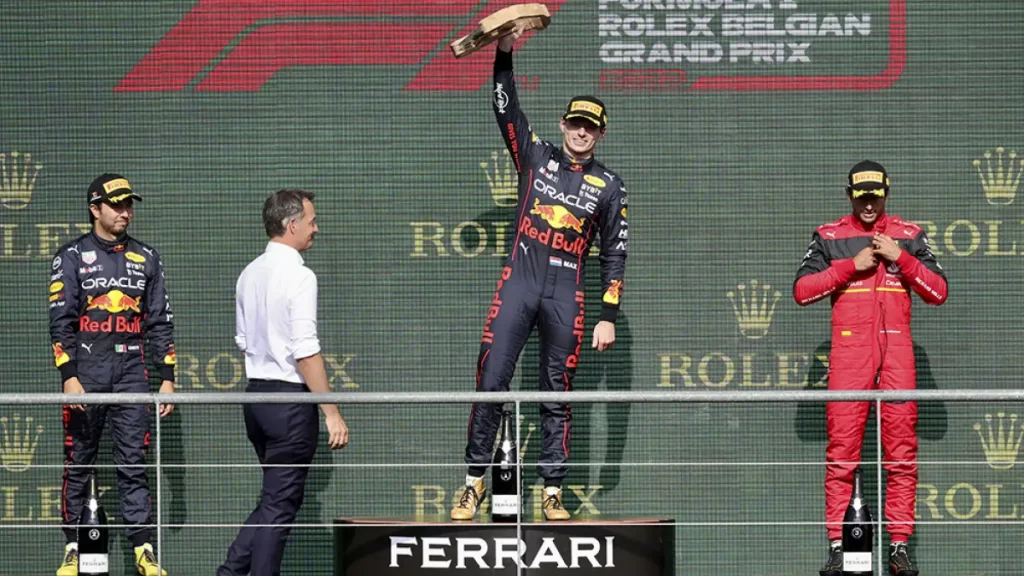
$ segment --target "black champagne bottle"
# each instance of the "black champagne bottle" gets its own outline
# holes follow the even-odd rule
[[[502,413],[500,438],[493,458],[492,475],[492,490],[491,517],[493,522],[516,522],[520,513],[520,500],[517,479],[517,450],[513,428],[513,414],[505,409]]]
[[[873,529],[872,520],[863,491],[863,476],[861,468],[857,467],[854,472],[854,484],[850,502],[844,515],[842,535],[843,553],[843,570],[845,576],[871,576],[873,572],[872,557]]]
[[[94,576],[109,576],[108,536],[107,519],[105,512],[99,501],[94,473],[90,480],[88,496],[81,516],[78,528],[79,574]]]

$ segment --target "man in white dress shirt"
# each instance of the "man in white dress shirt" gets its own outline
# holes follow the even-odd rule
[[[269,240],[265,252],[244,269],[236,285],[236,343],[244,353],[249,392],[329,392],[329,386],[317,333],[317,276],[304,265],[300,252],[311,248],[317,229],[312,193],[296,189],[283,189],[269,197],[263,205],[263,220]],[[245,423],[248,436],[262,465],[295,464],[295,468],[278,466],[264,467],[261,500],[244,524],[273,527],[242,528],[228,552],[227,559],[217,572],[217,576],[278,576],[287,536],[303,500],[306,478],[317,447],[319,421],[315,404],[250,404],[244,406]],[[348,442],[348,429],[335,404],[320,404],[326,418],[330,449],[343,448]]]

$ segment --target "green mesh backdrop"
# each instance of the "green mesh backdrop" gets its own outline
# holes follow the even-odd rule
[[[130,233],[160,248],[175,312],[179,391],[214,394],[244,389],[244,368],[233,343],[233,289],[237,274],[266,244],[258,212],[266,195],[285,186],[314,190],[321,233],[305,260],[320,278],[320,332],[332,385],[338,391],[469,391],[484,317],[512,231],[515,177],[492,116],[488,90],[493,47],[456,62],[446,45],[507,1],[88,1],[6,2],[0,22],[0,393],[56,392],[60,383],[49,348],[45,291],[53,251],[86,227],[85,187],[99,172],[120,171],[145,195]],[[894,182],[889,211],[924,225],[950,279],[951,298],[941,309],[914,304],[920,388],[1013,388],[1019,385],[1019,292],[1024,223],[1017,196],[1022,164],[1021,4],[1002,0],[911,2],[904,0],[550,0],[552,27],[527,39],[515,56],[521,100],[539,135],[558,141],[558,116],[571,94],[596,92],[609,104],[611,123],[598,155],[628,182],[632,236],[617,347],[605,354],[585,353],[577,378],[577,390],[787,390],[825,387],[829,305],[799,309],[790,296],[790,285],[814,227],[849,211],[842,188],[847,170],[864,157],[884,162]],[[669,515],[678,522],[676,563],[684,573],[783,575],[815,572],[824,558],[823,500],[824,410],[820,405],[575,405],[574,464],[566,488],[567,506],[576,513]],[[1020,465],[1021,406],[995,403],[927,403],[921,405],[921,466],[914,551],[927,574],[1015,575],[1024,503]],[[461,478],[467,406],[380,406],[345,409],[353,440],[344,452],[319,454],[308,495],[287,549],[285,574],[330,574],[330,521],[339,514],[406,515],[446,512]],[[259,475],[238,407],[189,406],[163,422],[161,492],[164,562],[172,574],[212,574],[238,529],[257,498]],[[62,437],[59,407],[0,407],[0,574],[50,573],[63,546],[58,523]],[[513,388],[536,387],[536,345],[530,342]],[[127,543],[117,530],[112,536],[115,573],[132,573]],[[597,266],[589,270],[590,326],[596,317]],[[524,435],[537,426],[536,406],[525,406]],[[877,458],[872,418],[863,459]],[[879,490],[870,461],[865,469],[872,504]],[[528,463],[536,459],[537,432],[524,447]],[[112,491],[102,499],[116,521],[117,499]],[[527,507],[532,507],[533,467],[527,468]],[[100,485],[114,486],[114,470],[104,468]]]

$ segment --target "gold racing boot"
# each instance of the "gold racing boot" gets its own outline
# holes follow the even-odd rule
[[[458,501],[452,509],[450,515],[451,519],[455,521],[471,521],[473,517],[484,498],[486,493],[483,478],[477,478],[472,483],[465,486],[461,495]]]
[[[562,492],[560,487],[544,487],[544,495],[542,503],[542,510],[547,521],[564,521],[570,519],[570,514],[564,507],[562,501]]]

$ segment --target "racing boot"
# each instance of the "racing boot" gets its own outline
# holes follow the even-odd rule
[[[830,543],[829,548],[829,553],[828,558],[824,566],[819,572],[820,576],[843,576],[843,555],[842,544],[839,539]]]
[[[78,552],[77,545],[73,544],[68,544],[65,549],[65,553],[61,565],[56,572],[56,576],[78,576]]]
[[[163,570],[159,567],[151,544],[147,543],[134,548],[137,573],[141,576],[167,576],[167,572]]]
[[[462,493],[450,514],[451,519],[455,521],[471,521],[473,517],[484,498],[486,493],[483,478],[467,479],[467,483],[464,487]]]
[[[564,521],[570,519],[570,514],[564,507],[562,501],[562,493],[560,487],[544,487],[544,497],[542,503],[542,509],[546,520],[551,521]]]
[[[906,542],[893,542],[890,546],[889,569],[892,576],[918,576],[919,572],[913,565],[909,555],[908,546]]]

